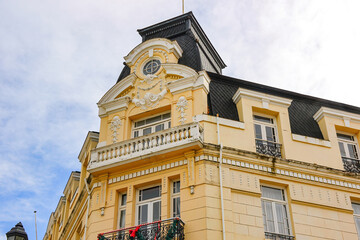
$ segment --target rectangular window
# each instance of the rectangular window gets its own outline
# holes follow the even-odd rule
[[[353,136],[342,134],[338,133],[337,136],[340,150],[342,158],[343,157],[355,159],[359,159],[358,155],[358,151],[357,142],[355,141]]]
[[[125,224],[126,210],[127,194],[124,194],[120,193],[119,196],[119,218],[118,225],[120,229],[123,228],[125,228]]]
[[[354,219],[358,235],[359,240],[360,238],[360,204],[356,203],[352,203],[352,205],[354,212]]]
[[[137,223],[138,225],[152,222],[156,221],[161,220],[161,186],[154,186],[156,187],[152,187],[144,189],[139,190],[138,194],[137,213]]]
[[[256,115],[253,116],[254,122],[255,139],[256,147],[256,152],[277,157],[281,157],[281,144],[278,143],[277,131],[276,129],[275,120],[272,118],[265,117]]]
[[[143,136],[170,128],[171,126],[171,117],[170,113],[167,113],[163,114],[148,118],[140,120],[134,122],[133,126],[132,135],[134,137],[138,137]]]
[[[360,164],[358,152],[358,145],[355,137],[351,135],[342,134],[337,132],[337,136],[340,152],[344,166],[344,169],[349,172],[351,172],[360,173]]]
[[[172,192],[171,190],[172,196],[172,217],[180,217],[180,181],[174,181],[172,185]]]
[[[292,239],[290,225],[286,199],[284,189],[279,189],[265,186],[261,186],[261,200],[262,206],[263,220],[265,232],[265,237],[268,239],[274,239],[279,240]]]

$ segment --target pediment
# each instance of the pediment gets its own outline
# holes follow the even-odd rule
[[[144,42],[135,47],[128,55],[124,57],[126,63],[129,67],[135,65],[139,60],[142,56],[146,56],[151,57],[154,53],[154,49],[163,49],[157,51],[165,51],[164,54],[166,55],[169,53],[173,53],[178,60],[182,55],[183,51],[177,42],[178,41],[173,41],[163,38],[154,38],[156,39],[151,39]],[[166,63],[170,60],[167,58]]]

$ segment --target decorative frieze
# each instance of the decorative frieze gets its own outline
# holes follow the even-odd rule
[[[112,178],[108,180],[108,184],[110,184],[123,181],[134,178],[146,175],[155,173],[173,168],[179,167],[187,164],[188,163],[186,159],[182,160],[180,160],[175,162],[164,164],[153,167],[143,170],[131,173]]]
[[[304,180],[315,182],[348,188],[355,189],[360,189],[360,185],[344,181],[337,179],[328,178],[299,172],[285,170],[287,169],[276,168],[275,174]],[[259,164],[254,164],[246,162],[227,159],[223,157],[222,162],[229,165],[256,170],[263,172],[267,172],[272,173],[273,169],[270,167]],[[209,155],[201,155],[195,157],[195,162],[202,160],[210,161],[215,162],[219,162],[219,158],[215,156]]]

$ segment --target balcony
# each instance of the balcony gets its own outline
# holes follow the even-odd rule
[[[92,151],[91,156],[90,163],[88,167],[88,172],[93,172],[98,169],[102,169],[122,164],[126,160],[135,160],[156,154],[162,151],[164,152],[189,147],[203,142],[203,130],[199,123],[191,123],[189,124],[185,124],[144,136],[127,140],[97,148]]]
[[[256,139],[256,152],[263,154],[281,158],[281,144],[273,142],[262,140]]]
[[[294,240],[295,238],[293,236],[280,234],[278,233],[265,232],[265,239],[268,240],[266,239],[273,240]]]
[[[360,160],[358,159],[343,157],[342,158],[342,159],[344,166],[345,171],[355,173],[360,173]]]
[[[97,239],[100,240],[151,240],[155,239],[158,240],[181,240],[185,239],[184,230],[184,222],[179,218],[174,218],[141,225],[128,228],[121,229],[105,233],[99,234]]]

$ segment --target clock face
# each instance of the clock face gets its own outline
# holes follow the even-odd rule
[[[160,61],[156,59],[153,59],[148,62],[147,62],[143,68],[143,74],[146,75],[153,74],[155,73],[160,69],[161,63]]]

